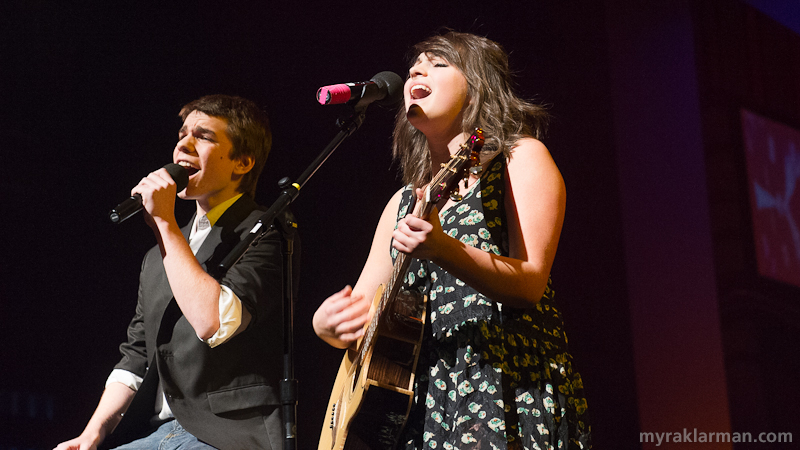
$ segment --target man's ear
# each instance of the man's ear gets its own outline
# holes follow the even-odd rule
[[[234,168],[234,173],[239,175],[243,175],[249,172],[253,168],[255,163],[255,159],[251,156],[242,156],[236,160],[236,164]]]

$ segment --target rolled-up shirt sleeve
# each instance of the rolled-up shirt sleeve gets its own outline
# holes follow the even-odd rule
[[[206,340],[200,339],[213,348],[229,340],[236,332],[242,324],[242,304],[240,300],[230,288],[220,284],[219,309],[219,317],[220,327],[213,336]]]
[[[113,369],[106,382],[104,387],[108,387],[112,383],[117,382],[125,385],[134,391],[138,391],[138,390],[142,383],[143,379],[131,372],[123,369]]]

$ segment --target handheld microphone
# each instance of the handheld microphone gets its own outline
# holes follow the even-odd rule
[[[319,88],[316,95],[318,102],[323,105],[336,104],[354,104],[356,108],[365,107],[374,102],[383,106],[392,106],[401,101],[404,82],[398,75],[390,71],[384,71],[374,76],[370,81],[364,82],[337,84]]]
[[[143,209],[142,199],[139,194],[135,194],[112,209],[109,214],[109,218],[111,222],[119,224],[137,213]],[[188,184],[189,177],[185,168],[177,164],[171,163],[164,166],[164,167],[175,182],[177,187],[177,192],[184,190]]]

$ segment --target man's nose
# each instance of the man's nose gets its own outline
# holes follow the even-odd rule
[[[193,153],[195,146],[195,138],[189,135],[181,139],[178,143],[176,147],[177,150],[183,153]]]

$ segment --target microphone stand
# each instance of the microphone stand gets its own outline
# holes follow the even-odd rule
[[[297,381],[294,377],[293,337],[294,289],[292,267],[292,255],[294,251],[294,237],[296,233],[297,225],[287,207],[297,198],[301,189],[343,141],[357,130],[363,124],[366,106],[354,108],[354,114],[347,118],[337,120],[340,131],[322,152],[300,176],[297,181],[292,183],[288,177],[281,179],[278,184],[282,191],[272,205],[259,219],[248,235],[221,261],[217,268],[223,274],[240,260],[249,248],[257,244],[261,237],[273,228],[277,228],[281,233],[283,243],[284,265],[283,290],[284,304],[283,308],[284,340],[284,360],[283,370],[284,378],[280,382],[280,393],[284,426],[284,450],[297,450],[296,408],[297,404]]]

